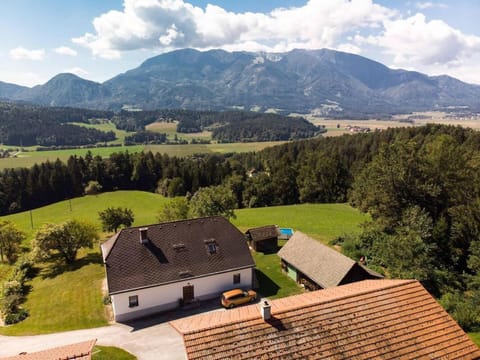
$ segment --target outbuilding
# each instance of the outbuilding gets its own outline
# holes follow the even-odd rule
[[[303,285],[307,290],[315,290],[333,287],[358,281],[369,279],[377,279],[382,278],[382,276],[335,250],[327,246],[299,231],[295,231],[293,235],[277,254],[281,259],[282,269],[293,279],[298,283]]]
[[[274,225],[268,225],[249,229],[245,233],[250,247],[256,251],[267,252],[271,251],[273,252],[277,251],[278,247],[278,238],[280,234],[278,226]]]

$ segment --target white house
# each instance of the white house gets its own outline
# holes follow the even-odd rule
[[[102,251],[107,277],[108,289],[112,302],[115,321],[124,321],[177,307],[194,301],[218,297],[223,291],[235,288],[251,288],[253,284],[254,263],[243,234],[227,220],[220,216],[177,221],[140,227],[128,228],[122,230],[102,245]]]

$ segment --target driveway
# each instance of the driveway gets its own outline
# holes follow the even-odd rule
[[[218,300],[210,302],[204,302],[199,306],[174,311],[123,324],[117,323],[104,327],[50,334],[44,335],[7,337],[9,336],[0,336],[0,357],[16,355],[23,351],[32,352],[97,338],[97,344],[122,348],[133,354],[140,360],[185,360],[186,356],[183,338],[178,332],[169,325],[168,321],[210,311],[222,311],[218,305]]]

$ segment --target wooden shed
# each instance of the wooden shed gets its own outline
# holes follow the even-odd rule
[[[278,249],[278,244],[279,230],[276,225],[269,225],[260,227],[248,229],[245,234],[248,242],[249,246],[256,251],[267,252],[276,252]]]
[[[328,288],[363,280],[370,279],[377,279],[382,278],[382,276],[351,259],[345,256],[339,252],[300,232],[296,231],[293,235],[277,254],[281,259],[282,269],[293,279],[298,283],[303,285],[307,290],[316,290],[324,288]]]

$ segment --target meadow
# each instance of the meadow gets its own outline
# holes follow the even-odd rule
[[[68,267],[60,262],[51,262],[40,264],[38,268],[39,274],[29,283],[31,290],[24,305],[30,312],[30,316],[23,322],[9,327],[0,327],[0,335],[22,335],[39,334],[107,325],[108,316],[103,305],[102,283],[104,279],[104,271],[99,248],[100,242],[92,248],[81,252],[76,262]],[[71,218],[87,219],[95,223],[100,227],[98,212],[109,206],[131,208],[135,216],[134,225],[145,225],[155,223],[157,213],[169,200],[157,194],[137,191],[118,191],[94,196],[87,196],[57,203],[28,212],[1,217],[2,220],[11,220],[27,234],[26,248],[38,227],[47,222],[58,223]],[[249,228],[262,225],[275,224],[304,232],[322,241],[327,241],[335,237],[351,231],[359,231],[359,224],[368,218],[347,205],[341,204],[307,204],[291,206],[236,210],[236,218],[231,221],[243,231]],[[291,279],[281,273],[277,254],[253,253],[259,271],[267,276],[264,280],[265,290],[271,298],[283,297],[303,291]],[[102,233],[101,242],[113,234]],[[9,269],[4,265],[5,273]]]
[[[30,167],[36,164],[48,161],[54,161],[58,159],[66,162],[69,157],[73,155],[84,157],[89,150],[93,156],[100,156],[104,158],[115,152],[122,152],[127,151],[131,153],[152,151],[154,153],[160,153],[172,156],[182,157],[202,153],[227,153],[240,152],[259,151],[267,147],[281,144],[285,142],[251,142],[253,143],[197,144],[179,144],[145,145],[121,146],[106,147],[59,150],[37,151],[33,148],[26,149],[27,151],[18,153],[17,157],[11,158],[0,158],[0,169],[26,167]]]

